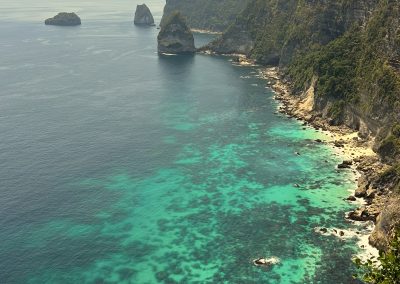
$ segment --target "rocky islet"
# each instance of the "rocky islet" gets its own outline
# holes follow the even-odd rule
[[[194,44],[194,39],[193,34],[190,29],[187,25],[185,19],[179,12],[175,12],[166,20],[159,33],[157,38],[158,44],[158,53],[163,54],[193,54],[196,50]]]
[[[60,12],[62,13],[59,13],[55,16],[51,18],[46,19],[45,21],[45,25],[68,26],[76,26],[81,25],[81,20],[77,14],[72,12],[70,13],[64,12]]]
[[[146,4],[140,4],[142,5],[137,5],[134,17],[134,24],[136,25],[153,26],[155,25],[153,16],[150,10]]]

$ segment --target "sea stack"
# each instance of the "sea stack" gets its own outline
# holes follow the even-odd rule
[[[193,35],[184,18],[179,12],[175,12],[166,19],[157,37],[158,41],[158,53],[185,54],[192,54],[195,52],[194,39]]]
[[[143,25],[154,26],[154,19],[150,10],[146,5],[147,4],[143,4],[141,5],[137,5],[135,14],[134,19],[134,24],[137,25]]]
[[[75,13],[71,13],[61,12],[52,18],[46,19],[45,22],[46,25],[50,25],[67,26],[74,26],[81,25],[81,19]]]

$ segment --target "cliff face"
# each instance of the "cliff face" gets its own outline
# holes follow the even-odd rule
[[[345,32],[325,45],[318,46],[309,50],[303,50],[291,57],[288,66],[288,77],[294,84],[294,89],[299,95],[309,85],[313,77],[317,76],[318,79],[315,84],[316,94],[314,102],[314,110],[320,113],[334,124],[345,124],[354,129],[361,131],[361,135],[366,136],[370,133],[377,137],[375,148],[386,162],[394,162],[400,158],[400,133],[398,124],[400,120],[399,111],[400,79],[399,66],[400,30],[399,26],[400,4],[396,1],[388,1],[382,0],[374,4],[364,3],[366,17],[362,17],[343,31]]]
[[[158,52],[162,54],[164,53],[179,54],[189,54],[195,52],[194,39],[193,35],[191,31],[187,25],[183,16],[179,12],[175,12],[167,18],[159,33],[157,38],[158,42]]]
[[[236,17],[246,6],[249,0],[198,0],[194,1],[190,0],[166,0],[163,17],[160,26],[164,25],[165,20],[175,11],[179,11],[187,20],[188,26],[192,29],[197,29],[221,32],[225,30],[231,23],[233,23]]]
[[[243,53],[263,64],[279,65],[283,66],[289,63],[296,52],[317,45],[324,45],[341,35],[355,23],[361,24],[368,16],[370,10],[374,5],[372,0],[343,1],[303,0],[252,0],[238,17],[233,25],[218,39],[208,47],[214,51],[222,53]],[[243,48],[243,42],[247,43],[246,48]]]
[[[397,96],[400,92],[399,76],[400,64],[399,2],[394,0],[381,0],[377,1],[367,0],[252,0],[245,10],[238,16],[235,22],[220,38],[209,44],[206,48],[218,53],[242,53],[262,64],[271,65],[279,65],[293,85],[294,92],[301,96],[312,84],[315,90],[314,111],[319,113],[333,124],[345,124],[361,132],[365,136],[371,134],[378,136],[376,149],[386,161],[393,161],[400,157],[400,130],[397,138],[390,130],[396,121],[400,121],[400,103]]]

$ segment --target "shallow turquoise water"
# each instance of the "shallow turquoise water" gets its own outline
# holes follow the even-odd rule
[[[304,130],[299,122],[274,114],[277,106],[272,93],[258,77],[257,67],[240,67],[232,65],[228,58],[197,55],[193,57],[160,57],[155,53],[157,29],[135,28],[127,16],[127,4],[121,1],[112,4],[100,1],[96,7],[85,4],[80,14],[85,24],[78,28],[45,27],[40,21],[47,3],[39,3],[26,20],[22,15],[26,8],[9,2],[10,17],[4,19],[0,28],[1,41],[0,92],[0,215],[0,275],[3,283],[351,283],[353,243],[318,235],[312,230],[317,226],[347,228],[343,215],[350,205],[343,200],[354,178],[350,172],[337,172],[335,166],[339,161],[328,146],[312,142],[319,134],[311,129]],[[260,256],[277,256],[282,262],[270,269],[254,267],[250,260]],[[162,8],[160,1],[152,1],[156,20],[160,19]],[[76,1],[70,7],[80,7]],[[197,42],[206,41],[203,35]]]

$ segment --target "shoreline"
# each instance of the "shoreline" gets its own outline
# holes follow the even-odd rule
[[[222,32],[218,32],[209,30],[197,29],[191,29],[191,32],[194,33],[204,34],[217,35],[221,35],[224,33]]]
[[[356,231],[352,230],[345,230],[337,228],[315,228],[316,233],[324,235],[332,235],[342,239],[357,238],[357,245],[361,251],[356,256],[364,261],[372,256],[379,257],[379,251],[370,241],[373,232],[375,228],[376,217],[381,213],[386,196],[380,198],[374,193],[368,194],[366,188],[362,190],[365,185],[367,179],[366,174],[371,167],[376,166],[381,170],[386,169],[387,165],[380,163],[378,156],[372,149],[374,137],[369,137],[369,139],[359,139],[358,132],[345,126],[332,126],[323,118],[319,116],[315,116],[313,112],[313,90],[311,87],[305,94],[305,96],[295,97],[291,95],[290,87],[284,82],[278,68],[276,67],[264,67],[260,72],[260,77],[267,81],[267,86],[271,88],[275,94],[274,99],[281,102],[276,111],[303,122],[303,125],[312,127],[323,134],[325,138],[317,141],[332,146],[334,153],[343,158],[343,163],[338,165],[337,170],[347,169],[353,171],[355,178],[356,190],[349,190],[350,196],[344,197],[350,204],[354,205],[354,210],[345,213],[344,219],[360,228]]]

